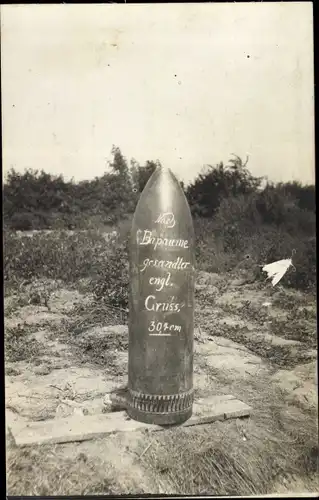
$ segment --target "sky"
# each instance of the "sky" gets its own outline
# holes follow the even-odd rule
[[[272,182],[298,180],[304,183],[314,183],[314,85],[313,62],[313,19],[312,2],[236,3],[145,4],[1,5],[2,130],[3,174],[12,167],[21,172],[26,168],[37,169],[78,181],[102,175],[107,170],[113,144],[119,147],[129,162],[133,157],[141,164],[148,160],[159,160],[186,183],[191,182],[206,164],[227,163],[233,154],[249,158],[247,166],[254,176],[267,176]]]

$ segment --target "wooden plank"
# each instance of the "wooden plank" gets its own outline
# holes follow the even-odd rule
[[[186,422],[182,425],[187,426],[198,425],[207,423],[211,423],[218,420],[223,420],[227,419],[244,417],[250,415],[252,408],[243,402],[231,396],[226,396],[225,398],[211,397],[199,403],[194,403],[193,408],[193,416]]]
[[[117,432],[130,432],[148,429],[149,432],[164,431],[165,427],[142,423],[129,419],[125,411],[111,413],[83,416],[72,416],[65,418],[29,423],[14,421],[7,422],[17,446],[24,446],[82,441],[103,437],[109,434]],[[199,399],[194,404],[192,417],[179,427],[185,427],[211,423],[215,421],[248,416],[250,415],[252,408],[230,395],[217,396]]]

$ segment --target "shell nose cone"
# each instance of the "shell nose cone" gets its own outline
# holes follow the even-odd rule
[[[175,176],[172,171],[168,166],[164,165],[158,165],[157,168],[158,172],[160,172],[165,175],[172,175],[174,179],[175,177]]]

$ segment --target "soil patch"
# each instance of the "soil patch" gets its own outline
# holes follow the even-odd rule
[[[194,362],[194,384],[196,397],[231,394],[253,407],[253,413],[250,419],[225,422],[186,429],[172,429],[151,437],[145,432],[120,433],[100,440],[30,449],[16,449],[7,435],[7,482],[10,495],[140,494],[144,493],[229,494],[243,495],[279,492],[279,484],[304,486],[304,491],[316,491],[312,480],[316,467],[317,402],[314,395],[317,390],[316,364],[301,353],[309,352],[309,345],[301,339],[289,338],[281,331],[272,332],[268,322],[273,320],[274,307],[265,305],[275,298],[253,286],[243,285],[239,293],[229,289],[226,277],[201,272],[196,293],[206,295],[205,301],[197,303]],[[6,418],[20,421],[59,418],[73,414],[86,415],[105,411],[105,396],[115,389],[127,383],[128,328],[104,314],[104,309],[76,291],[59,289],[50,294],[49,309],[38,305],[25,305],[6,317],[6,349],[12,352],[6,366]],[[29,345],[38,352],[33,357],[27,349]],[[281,318],[287,317],[290,311],[282,309]],[[15,343],[13,332],[19,331]],[[20,352],[11,346],[20,345]],[[28,354],[19,356],[23,350]],[[258,306],[263,313],[258,315]]]

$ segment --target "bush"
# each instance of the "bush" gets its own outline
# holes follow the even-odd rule
[[[316,237],[310,237],[304,240],[296,239],[294,248],[296,249],[296,254],[293,258],[293,262],[296,268],[296,272],[290,274],[287,278],[287,284],[292,287],[302,290],[309,291],[316,291]]]
[[[261,178],[255,178],[246,167],[247,161],[244,165],[242,161],[239,157],[235,157],[235,159],[230,161],[231,165],[225,166],[221,163],[215,166],[208,165],[196,178],[194,182],[189,185],[186,190],[186,195],[191,207],[192,214],[196,216],[205,217],[209,218],[216,213],[223,199],[228,198],[235,198],[242,195],[247,195],[250,193],[255,193],[261,182]]]
[[[25,236],[20,237],[8,232],[5,236],[4,249],[4,260],[5,278],[9,281],[18,277],[20,281],[32,278],[41,278],[60,279],[67,283],[74,283],[79,279],[93,276],[99,272],[99,267],[107,258],[105,238],[96,232],[80,233],[69,234],[64,231],[58,231],[50,234],[40,233],[35,234],[31,237]]]
[[[225,252],[224,242],[219,236],[217,227],[215,221],[199,217],[193,219],[196,242],[195,249],[196,265],[196,269],[208,272],[222,273],[225,272],[235,259],[234,255],[230,255]]]
[[[109,253],[107,262],[100,268],[99,275],[95,280],[92,280],[91,289],[96,299],[96,300],[105,302],[115,307],[127,309],[128,305],[129,273],[128,252],[125,244],[116,244],[113,248],[113,252]]]
[[[4,267],[6,283],[13,286],[18,286],[22,281],[27,280],[45,278],[56,280],[60,280],[66,284],[76,284],[80,280],[89,279],[88,291],[92,292],[97,300],[102,300],[113,306],[126,308],[128,304],[129,270],[128,257],[127,239],[124,235],[121,240],[118,236],[106,242],[102,234],[94,231],[84,233],[78,232],[71,234],[64,231],[58,231],[50,234],[35,234],[31,237],[25,236],[20,237],[12,233],[6,233],[5,238]]]
[[[22,213],[14,213],[11,219],[10,224],[12,230],[23,231],[28,231],[33,229],[34,225],[34,217],[31,213],[26,212]]]
[[[155,162],[147,162],[145,167],[141,167],[135,162],[129,167],[119,148],[113,148],[113,162],[109,165],[113,171],[91,181],[66,183],[61,176],[57,178],[48,174],[29,171],[22,175],[12,170],[4,187],[4,211],[5,227],[23,231],[35,229],[51,228],[58,231],[49,235],[34,234],[31,240],[27,237],[19,238],[6,232],[4,260],[6,283],[15,284],[24,279],[37,278],[61,279],[68,283],[75,283],[79,280],[90,280],[97,300],[107,300],[114,305],[127,307],[128,255],[127,247],[132,217],[131,213],[137,202],[140,190],[156,166]],[[269,184],[260,192],[260,179],[252,176],[240,159],[236,157],[228,167],[220,164],[201,173],[185,191],[193,213],[196,238],[196,256],[197,268],[205,271],[222,273],[231,269],[248,254],[252,257],[247,265],[261,265],[291,256],[292,248],[297,251],[294,261],[298,273],[290,273],[284,279],[292,286],[304,289],[313,288],[316,282],[316,256],[315,247],[316,221],[314,197],[314,186],[302,186],[297,183]],[[100,232],[111,231],[116,227],[119,235],[113,241],[107,243]],[[89,231],[85,233],[77,232],[71,235],[62,230],[75,228]]]

